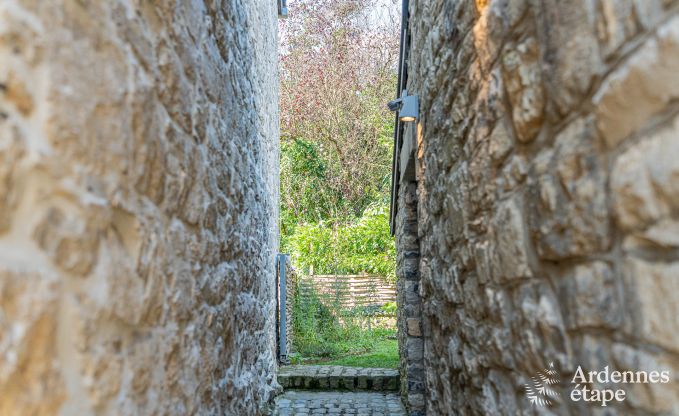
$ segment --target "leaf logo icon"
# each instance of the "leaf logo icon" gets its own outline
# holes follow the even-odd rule
[[[560,382],[558,373],[554,368],[553,362],[551,362],[548,368],[545,369],[538,372],[537,376],[531,378],[533,382],[525,384],[526,391],[526,395],[532,405],[543,407],[553,405],[555,398],[559,396],[559,393],[552,387]]]

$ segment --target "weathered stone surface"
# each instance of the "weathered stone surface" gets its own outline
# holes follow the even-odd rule
[[[21,172],[20,164],[25,154],[26,146],[25,139],[19,127],[19,126],[6,119],[10,116],[4,112],[0,112],[0,234],[6,232],[10,228],[12,218],[17,207],[20,191],[17,186],[18,179],[17,175]]]
[[[679,293],[679,279],[676,278],[679,272],[679,262],[666,263],[662,262],[654,263],[630,257],[624,264],[625,297],[633,309],[627,311],[629,324],[627,330],[644,342],[652,343],[676,352],[679,350],[679,306],[669,294]]]
[[[0,289],[0,415],[258,414],[276,389],[274,345],[275,257],[277,246],[277,134],[276,3],[268,1],[241,2],[53,1],[8,0],[0,2]]]
[[[0,317],[0,413],[9,415],[14,414],[50,414],[62,405],[66,397],[65,381],[63,363],[58,362],[58,352],[55,348],[60,330],[55,317],[59,311],[59,298],[62,288],[57,276],[49,271],[40,270],[28,271],[20,267],[4,268],[0,269],[0,303],[2,307]]]
[[[489,150],[491,158],[495,164],[501,163],[513,148],[512,138],[505,123],[498,123],[493,130],[489,138],[490,146]]]
[[[601,19],[598,30],[599,39],[601,44],[601,49],[603,57],[608,57],[618,50],[636,31],[637,24],[635,20],[634,9],[634,2],[630,0],[616,1],[601,1],[600,7]],[[652,1],[647,3],[654,3]]]
[[[542,124],[544,105],[544,95],[542,86],[541,71],[539,64],[539,57],[538,44],[534,38],[529,38],[517,45],[507,45],[507,51],[503,57],[503,75],[508,97],[512,107],[512,117],[517,139],[522,142],[528,142],[534,139]]]
[[[679,65],[679,15],[667,22],[657,30],[656,34],[645,42],[642,48],[617,69],[606,79],[593,99],[596,109],[598,127],[608,146],[613,148],[632,133],[640,129],[648,122],[650,117],[662,111],[669,102],[679,97],[679,75],[676,70]]]
[[[578,365],[594,371],[609,365],[611,370],[676,369],[678,345],[677,274],[679,192],[676,83],[678,18],[676,2],[624,0],[463,1],[410,2],[411,47],[408,64],[408,91],[420,96],[419,145],[416,167],[417,188],[416,217],[400,203],[396,215],[396,239],[399,256],[412,251],[412,229],[418,231],[419,264],[400,265],[399,275],[419,276],[418,316],[407,316],[403,307],[402,317],[422,320],[424,404],[428,414],[670,414],[679,407],[675,385],[625,387],[631,400],[603,407],[570,401],[566,387],[557,406],[537,409],[526,398],[524,384],[552,362],[565,381]],[[400,184],[399,202],[412,195],[412,184]],[[405,338],[401,344],[401,355],[420,352]]]
[[[670,379],[669,383],[638,384],[630,385],[627,389],[627,400],[630,404],[646,413],[659,412],[671,413],[676,409],[675,401],[679,391],[678,377],[679,371],[676,361],[655,355],[622,343],[616,343],[611,346],[612,360],[616,363],[616,367],[622,371],[644,371],[648,372],[657,371],[668,371]]]
[[[530,206],[531,230],[536,237],[536,246],[540,257],[551,259],[559,259],[606,250],[610,242],[609,231],[609,216],[606,193],[606,176],[604,161],[598,150],[596,131],[590,119],[577,119],[568,125],[565,130],[556,136],[554,147],[546,149],[537,155],[533,167]]]
[[[492,274],[495,279],[500,280],[513,279],[532,276],[529,257],[530,249],[527,228],[522,213],[523,208],[519,197],[515,196],[511,199],[500,204],[492,221],[491,233],[494,237],[495,256],[492,261]]]
[[[594,80],[604,71],[596,35],[597,21],[596,0],[547,0],[537,3],[532,3],[531,12],[534,19],[541,52],[541,62],[545,79],[546,100],[551,101],[554,105],[558,114],[565,115],[574,110],[585,97]]]
[[[423,363],[423,354],[412,355],[412,345],[422,334],[420,289],[421,289],[419,268],[420,252],[417,223],[418,213],[417,185],[413,182],[402,184],[403,189],[399,193],[399,205],[397,225],[397,240],[400,248],[397,258],[397,313],[398,341],[400,361],[400,390],[409,412],[413,413],[424,412],[424,402],[420,400],[410,400],[413,394],[421,394],[424,382]],[[414,385],[420,386],[419,391],[415,392],[410,388]]]
[[[407,318],[406,320],[407,328],[407,332],[409,336],[413,336],[417,337],[422,336],[421,327],[421,320],[417,318]]]
[[[676,156],[679,152],[679,143],[676,138],[679,131],[679,117],[676,117],[673,121],[656,132],[642,138],[639,143],[631,147],[618,157],[613,168],[611,179],[611,186],[613,193],[616,218],[622,228],[631,231],[639,231],[669,217],[671,212],[679,208],[679,160]]]
[[[561,287],[560,298],[564,300],[568,314],[566,318],[569,329],[592,327],[617,328],[621,323],[623,311],[616,279],[610,266],[603,262],[598,261],[591,264],[578,265],[565,272],[563,276],[559,276],[559,283]]]

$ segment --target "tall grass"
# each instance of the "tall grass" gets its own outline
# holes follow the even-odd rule
[[[387,328],[375,324],[375,320],[370,311],[363,308],[357,308],[349,310],[342,309],[337,302],[320,295],[314,291],[309,291],[304,297],[296,296],[293,310],[294,348],[293,359],[301,359],[312,360],[337,358],[341,356],[362,354],[371,352],[386,339],[395,337],[396,333],[395,329]]]

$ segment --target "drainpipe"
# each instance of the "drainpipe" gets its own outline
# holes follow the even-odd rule
[[[403,130],[403,126],[399,119],[398,112],[395,113],[393,150],[392,167],[391,198],[390,211],[390,230],[392,237],[395,233],[395,221],[397,210],[399,183],[400,174],[399,169],[399,153],[401,145]],[[407,78],[407,63],[409,44],[409,14],[408,10],[409,4],[409,0],[402,0],[402,15],[401,20],[400,43],[398,74],[396,98],[401,97],[402,91],[406,88]]]

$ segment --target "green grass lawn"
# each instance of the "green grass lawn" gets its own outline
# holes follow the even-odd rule
[[[304,360],[305,364],[342,365],[342,366],[359,367],[384,368],[398,368],[399,364],[398,345],[397,340],[389,339],[382,339],[375,342],[374,347],[369,351],[359,355],[343,355],[329,360],[327,359],[322,360],[314,359]]]
[[[385,322],[377,322],[372,316],[353,310],[343,315],[316,298],[309,298],[304,303],[296,301],[293,313],[293,352],[289,356],[291,364],[317,364],[340,365],[358,367],[399,368],[398,343],[396,339],[397,331],[392,325]]]
[[[338,358],[331,361],[323,362],[327,365],[338,365],[356,367],[392,368],[398,368],[399,364],[398,345],[397,340],[385,339],[376,343],[374,349],[367,353],[360,355],[350,355]]]

